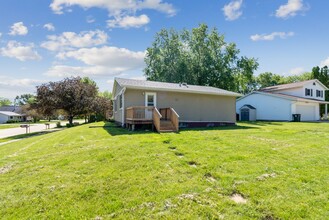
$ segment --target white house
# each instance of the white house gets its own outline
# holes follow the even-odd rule
[[[241,116],[241,107],[248,105],[254,107],[256,114],[256,120],[292,121],[293,117],[293,114],[301,114],[301,121],[315,121],[320,120],[320,105],[325,105],[325,117],[327,117],[328,110],[327,106],[329,103],[325,101],[325,91],[329,89],[322,84],[318,79],[300,82],[273,86],[264,88],[258,91],[254,91],[249,94],[237,99],[236,106],[237,113]],[[244,119],[247,118],[244,107]]]
[[[14,112],[8,111],[0,111],[0,124],[3,123],[5,123],[12,120],[13,121],[23,121],[23,116]]]

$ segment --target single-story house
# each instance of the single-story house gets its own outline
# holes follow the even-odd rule
[[[3,123],[7,123],[9,121],[19,121],[19,122],[23,121],[24,117],[20,114],[14,112],[8,111],[0,111],[0,124]]]
[[[240,120],[247,120],[247,110],[244,106],[248,105],[253,107],[256,114],[256,120],[290,121],[294,120],[292,115],[299,114],[302,121],[315,121],[320,120],[320,105],[325,105],[325,113],[324,117],[327,117],[327,106],[329,102],[325,101],[325,91],[329,89],[322,84],[319,80],[315,79],[306,81],[294,83],[280,85],[263,88],[258,91],[254,91],[238,99],[236,103],[237,114],[240,114]],[[242,114],[241,109],[244,109],[244,117],[242,118]]]
[[[134,128],[135,124],[152,124],[159,131],[177,131],[179,127],[234,125],[236,122],[235,106],[236,98],[242,95],[237,93],[217,88],[206,86],[189,85],[185,83],[169,83],[141,80],[115,78],[113,88],[113,116],[115,121],[120,125]]]

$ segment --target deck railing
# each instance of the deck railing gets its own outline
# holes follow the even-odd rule
[[[153,120],[153,111],[154,107],[136,106],[132,107],[130,107],[126,108],[126,119],[129,120]]]

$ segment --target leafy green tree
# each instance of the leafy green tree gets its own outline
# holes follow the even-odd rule
[[[10,100],[9,99],[0,97],[0,106],[4,106],[11,105],[12,104]]]
[[[33,104],[31,103],[35,102],[35,95],[31,94],[23,94],[19,96],[16,96],[15,100],[15,104],[21,106],[27,104]]]
[[[281,84],[284,78],[283,76],[276,74],[274,74],[270,72],[266,72],[259,74],[256,79],[258,88],[262,88],[276,85]]]
[[[151,47],[148,48],[145,60],[146,66],[144,70],[146,76],[148,80],[179,83],[180,82],[185,82],[189,84],[212,86],[224,89],[245,93],[252,89],[253,81],[253,72],[257,69],[258,65],[257,60],[253,58],[239,57],[239,51],[234,43],[226,43],[223,35],[220,35],[216,29],[209,30],[207,25],[202,24],[198,27],[191,30],[193,31],[184,30],[179,32],[173,29],[168,30],[164,29],[157,33]]]
[[[107,90],[103,91],[105,92],[100,92],[97,94],[101,97],[107,98],[109,100],[113,99],[112,98],[112,93]]]
[[[91,107],[93,102],[97,95],[97,89],[96,84],[92,83],[82,80],[79,76],[74,78],[67,78],[61,81],[55,82],[51,82],[37,87],[37,92],[36,103],[38,110],[42,112],[45,115],[54,115],[54,111],[61,109],[67,113],[68,119],[71,125],[74,117],[80,115],[85,114],[91,111]]]

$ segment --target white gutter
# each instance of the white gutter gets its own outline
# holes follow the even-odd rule
[[[187,90],[189,89],[185,90],[178,89],[162,88],[143,87],[135,86],[126,86],[125,88],[141,90],[156,91],[176,92],[187,93],[199,94],[214,95],[224,96],[237,97],[243,96],[244,95],[238,93],[227,91],[232,94],[228,94],[223,93],[209,92],[201,91]]]

